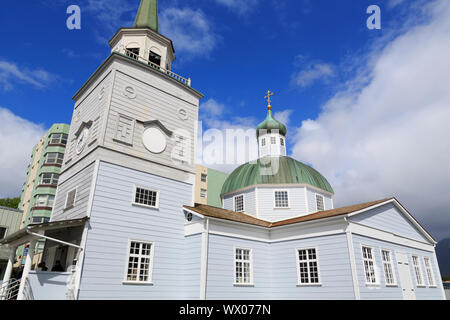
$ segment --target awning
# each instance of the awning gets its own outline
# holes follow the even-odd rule
[[[44,231],[62,229],[71,227],[75,227],[84,225],[86,221],[88,221],[90,217],[86,217],[79,219],[67,220],[57,221],[35,224],[30,224],[24,228],[17,231],[18,232],[13,233],[5,238],[0,240],[0,245],[8,245],[13,243],[20,242],[24,243],[29,241],[34,238],[37,238],[37,236],[30,235],[29,231],[30,232],[37,233]]]

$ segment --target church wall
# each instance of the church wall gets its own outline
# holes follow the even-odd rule
[[[361,214],[356,215],[350,218],[350,221],[359,223],[371,227],[393,233],[400,236],[428,243],[428,240],[423,235],[419,233],[415,226],[409,221],[403,215],[394,204],[390,203]]]
[[[324,193],[307,188],[308,211],[308,213],[312,213],[317,212],[316,195],[317,194],[321,194],[324,198],[324,202],[325,210],[328,210],[333,209],[332,201],[331,196],[328,195]]]
[[[184,228],[185,218],[182,207],[185,203],[190,203],[192,199],[192,185],[111,164],[100,162],[90,221],[90,228],[87,235],[85,255],[80,286],[80,299],[184,299],[184,294],[180,287],[183,282],[183,274],[185,250]],[[128,244],[130,239],[154,242],[154,252],[153,285],[129,285],[123,284],[125,277],[128,254]],[[151,209],[132,205],[135,184],[159,190],[160,194],[159,210]]]
[[[306,210],[305,193],[303,188],[283,187],[281,186],[276,188],[272,188],[258,187],[257,191],[258,193],[258,218],[269,221],[278,221],[288,219],[297,216],[305,215],[307,213]],[[290,208],[275,209],[274,196],[274,190],[289,190],[289,202]]]
[[[244,209],[247,214],[254,216],[256,216],[256,195],[254,187],[253,189],[248,190],[227,196],[224,200],[224,209],[230,210],[234,211],[234,196],[243,195],[244,195]]]
[[[91,186],[94,172],[95,163],[93,162],[85,168],[58,185],[57,195],[56,195],[52,214],[51,221],[57,221],[81,218],[87,216],[87,211]],[[65,209],[67,193],[76,188],[77,189],[74,206],[70,209]]]
[[[357,274],[360,291],[361,299],[375,300],[378,299],[403,300],[402,290],[399,277],[397,259],[395,253],[397,251],[405,253],[408,255],[411,275],[417,300],[418,299],[429,299],[434,300],[439,299],[443,299],[442,283],[437,268],[435,253],[403,246],[375,239],[353,234],[353,244],[355,252],[355,257]],[[375,262],[376,278],[380,285],[366,285],[362,253],[362,247],[363,245],[372,247],[375,257]],[[391,250],[395,275],[398,287],[387,287],[385,283],[385,279],[381,257],[381,249]],[[427,287],[417,287],[415,275],[413,267],[412,255],[419,255],[422,269],[422,275]],[[428,287],[428,280],[426,274],[423,257],[429,257],[432,261],[434,276],[437,286],[436,288]]]
[[[103,122],[105,116],[105,112],[108,106],[112,79],[112,73],[110,67],[98,75],[96,80],[90,85],[88,90],[78,97],[76,101],[72,119],[64,161],[63,171],[67,170],[88,153],[96,147],[101,144],[104,129]],[[89,134],[87,144],[81,154],[77,155],[76,150],[77,138],[75,134],[80,128],[83,122],[87,123],[92,120],[92,124],[89,130]]]
[[[273,243],[270,247],[270,255],[272,270],[272,281],[271,290],[273,299],[279,299],[288,300],[292,299],[299,300],[323,300],[342,299],[355,299],[351,271],[348,247],[345,234],[339,234],[320,237]],[[317,248],[321,286],[298,286],[297,264],[296,259],[297,249],[305,249],[308,248]]]
[[[229,237],[218,235],[209,235],[208,260],[208,271],[206,297],[207,300],[216,299],[234,300],[253,299],[271,299],[271,292],[270,281],[271,275],[269,250],[271,245],[262,242]],[[254,286],[234,286],[235,274],[234,256],[235,252],[235,247],[247,248],[252,250],[253,260],[253,264]]]
[[[200,288],[201,266],[201,253],[202,237],[200,233],[196,235],[186,237],[184,243],[184,251],[183,284],[183,299],[190,300],[198,300],[200,297]]]

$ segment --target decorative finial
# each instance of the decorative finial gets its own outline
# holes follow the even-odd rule
[[[266,94],[265,98],[268,102],[268,110],[271,110],[271,99],[270,97],[275,94],[269,90],[268,89],[267,96]]]

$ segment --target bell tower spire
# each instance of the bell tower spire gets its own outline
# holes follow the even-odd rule
[[[141,0],[137,15],[134,24],[134,28],[149,28],[159,33],[158,14],[158,0]]]

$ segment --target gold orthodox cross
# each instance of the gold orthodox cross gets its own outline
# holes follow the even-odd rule
[[[271,110],[271,99],[270,97],[275,94],[269,90],[268,89],[267,96],[266,94],[265,98],[268,102],[268,110]]]

